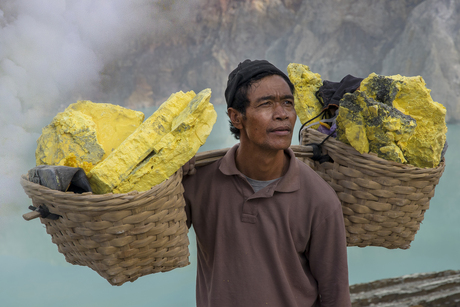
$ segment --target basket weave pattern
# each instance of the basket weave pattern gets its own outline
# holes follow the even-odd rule
[[[146,192],[132,192],[124,194],[109,194],[97,195],[90,193],[78,194],[55,191],[31,182],[23,175],[20,181],[27,195],[31,198],[35,207],[45,203],[51,213],[62,215],[58,220],[40,218],[52,240],[69,263],[87,266],[94,270],[113,285],[121,285],[128,281],[133,281],[142,276],[153,273],[169,271],[189,264],[189,255],[185,208],[182,183],[182,169],[165,181]]]
[[[333,163],[327,162],[321,163],[310,160],[309,164],[336,192],[341,201],[346,229],[348,246],[380,246],[388,248],[398,248],[405,249],[409,248],[429,206],[430,199],[434,196],[435,188],[444,170],[445,165],[444,160],[437,168],[419,168],[382,159],[373,154],[361,154],[352,147],[330,137],[322,146],[323,154],[327,154],[333,159]],[[320,143],[328,136],[312,129],[307,129],[302,132],[302,144]]]

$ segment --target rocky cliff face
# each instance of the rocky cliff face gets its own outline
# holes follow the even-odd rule
[[[161,1],[160,13],[172,20],[163,30],[134,43],[131,54],[105,67],[102,100],[116,102],[130,107],[156,105],[164,101],[172,92],[192,89],[196,91],[209,87],[213,90],[213,103],[224,103],[223,94],[228,74],[237,64],[245,59],[267,59],[284,70],[290,62],[306,64],[326,80],[338,81],[348,74],[365,77],[374,72],[385,75],[399,74],[406,76],[421,75],[432,90],[432,98],[447,107],[447,121],[460,121],[460,2],[453,0],[360,1],[356,0],[252,0],[248,1],[234,0],[197,0],[186,8],[187,12],[183,18],[176,17],[179,12],[184,16],[183,7],[172,1]]]
[[[423,307],[460,306],[460,271],[449,270],[440,272],[412,274],[394,278],[389,278],[367,283],[351,285],[350,290],[351,299],[353,307],[363,307],[367,306],[380,307],[391,307],[400,306]]]
[[[414,8],[405,24],[403,32],[397,38],[391,50],[382,59],[382,74],[421,75],[426,81],[428,88],[432,89],[432,96],[434,100],[443,104],[447,110],[447,119],[451,121],[460,121],[460,1],[439,1],[424,1]]]

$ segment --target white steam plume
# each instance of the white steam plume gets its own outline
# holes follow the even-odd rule
[[[19,176],[34,166],[34,155],[37,139],[41,132],[41,128],[48,124],[53,116],[70,104],[76,102],[76,97],[91,99],[97,92],[100,80],[100,73],[105,64],[124,54],[134,39],[153,30],[155,19],[154,9],[157,4],[153,1],[139,0],[130,1],[120,0],[81,0],[77,1],[65,0],[9,0],[0,2],[0,197],[0,219],[13,212],[23,212],[28,199],[19,184]]]
[[[0,0],[0,255],[39,258],[45,261],[63,263],[63,257],[50,247],[51,242],[42,225],[36,220],[29,222],[24,221],[21,216],[28,211],[27,206],[32,203],[19,184],[20,176],[35,166],[35,157],[36,141],[41,133],[41,129],[48,124],[56,114],[78,99],[88,99],[97,102],[100,86],[100,73],[105,65],[120,58],[129,51],[136,39],[147,35],[151,39],[168,32],[181,31],[183,21],[187,20],[191,8],[197,1],[149,0]]]

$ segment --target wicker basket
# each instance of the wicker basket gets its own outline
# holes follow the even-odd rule
[[[322,146],[323,154],[327,154],[333,159],[333,163],[328,162],[320,163],[307,158],[310,166],[327,182],[332,186],[341,201],[347,234],[347,246],[380,246],[388,248],[398,248],[405,249],[409,248],[429,206],[430,199],[434,196],[435,188],[444,170],[445,164],[443,160],[437,168],[419,168],[382,159],[373,154],[361,154],[352,147],[330,137]],[[312,129],[302,130],[302,144],[320,143],[328,136]]]
[[[128,281],[133,281],[142,276],[153,273],[169,271],[189,264],[189,256],[185,206],[182,183],[182,170],[179,170],[166,181],[143,193],[133,192],[122,194],[109,194],[97,195],[90,193],[79,194],[59,192],[28,181],[27,176],[22,176],[21,183],[27,195],[31,198],[35,207],[45,204],[50,212],[62,216],[56,220],[40,218],[52,240],[58,247],[59,252],[65,255],[66,261],[72,264],[87,266],[94,270],[112,285],[121,285]]]

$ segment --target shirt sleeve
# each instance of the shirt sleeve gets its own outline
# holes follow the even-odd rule
[[[310,242],[310,247],[306,256],[309,261],[311,271],[318,283],[318,289],[321,301],[321,306],[351,306],[349,289],[347,256],[346,237],[343,215],[340,202],[333,212],[325,218],[317,223],[315,229],[313,227]]]

